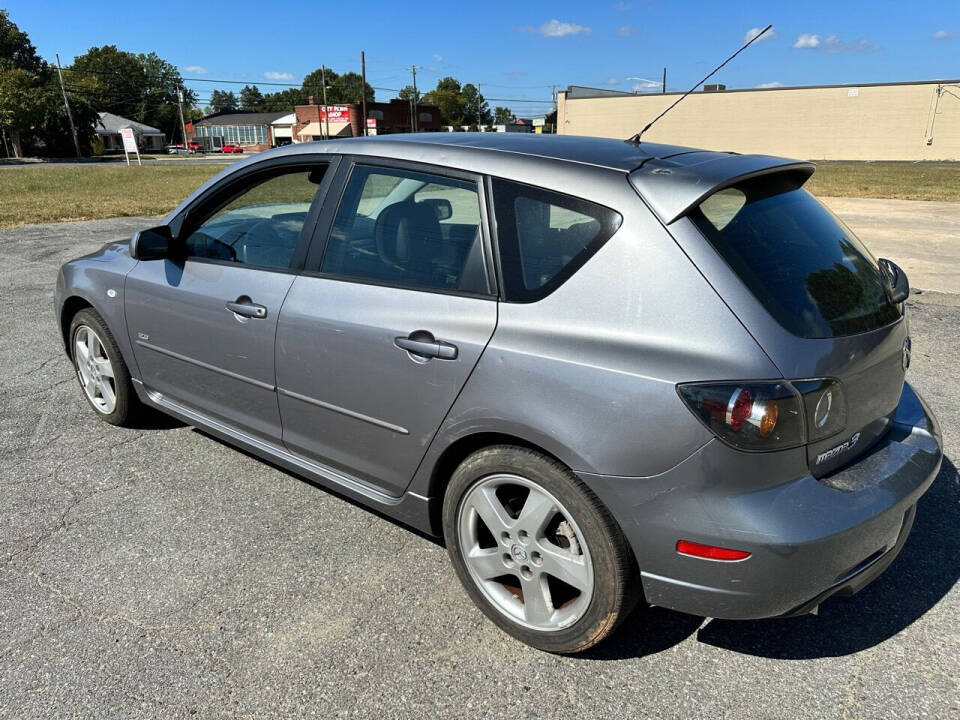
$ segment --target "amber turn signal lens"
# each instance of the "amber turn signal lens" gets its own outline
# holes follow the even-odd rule
[[[775,401],[766,402],[763,414],[760,420],[759,430],[761,437],[767,438],[774,429],[776,425],[779,413],[778,405]]]

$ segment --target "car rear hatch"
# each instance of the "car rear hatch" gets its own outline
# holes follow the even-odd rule
[[[774,158],[696,152],[666,161],[653,161],[630,176],[635,187],[787,379],[803,393],[808,428],[816,428],[825,413],[835,413],[819,438],[815,429],[808,436],[807,453],[809,470],[821,478],[865,453],[885,433],[901,394],[909,352],[908,327],[901,308],[888,302],[889,286],[875,259],[846,226],[802,188],[813,166]],[[838,384],[804,382],[816,379],[834,379]],[[657,185],[657,174],[668,182]]]

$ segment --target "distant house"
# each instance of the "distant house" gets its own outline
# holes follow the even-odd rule
[[[193,131],[196,137],[221,137],[223,143],[242,145],[247,151],[264,150],[274,146],[275,142],[272,123],[288,115],[290,111],[266,112],[250,112],[229,111],[210,115],[193,123]]]
[[[159,129],[107,112],[100,112],[96,132],[102,141],[106,152],[123,151],[123,143],[120,132],[123,128],[132,128],[141,148],[149,152],[162,152],[166,143],[165,134]]]

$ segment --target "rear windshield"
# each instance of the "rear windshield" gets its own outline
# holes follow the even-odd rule
[[[755,296],[784,328],[797,336],[812,338],[845,336],[874,330],[896,321],[901,314],[887,299],[883,278],[875,260],[852,232],[808,193],[785,180],[778,184],[767,178],[760,178],[718,192],[706,199],[689,217]]]

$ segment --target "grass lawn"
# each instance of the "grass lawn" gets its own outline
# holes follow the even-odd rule
[[[0,169],[0,227],[10,227],[23,224],[113,217],[165,214],[204,181],[225,165],[114,166],[42,167]],[[882,163],[822,162],[806,187],[821,196],[895,198],[960,202],[960,163]]]
[[[815,194],[823,196],[885,198],[960,202],[960,163],[846,162],[820,162],[816,171],[805,187]]]
[[[101,166],[0,168],[0,227],[10,227],[24,224],[117,217],[122,216],[159,215],[167,213],[203,182],[226,166],[208,164],[193,166],[179,165],[164,166]]]

